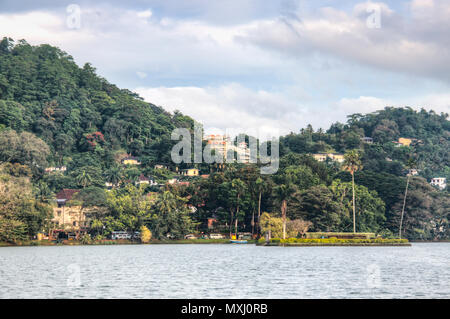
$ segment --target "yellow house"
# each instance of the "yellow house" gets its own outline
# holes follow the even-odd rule
[[[313,154],[314,159],[320,162],[326,161],[327,155],[328,154]]]
[[[399,143],[403,146],[410,146],[411,142],[412,144],[412,139],[406,138],[404,138],[400,137],[398,141],[398,143]]]
[[[340,163],[344,162],[345,160],[345,158],[343,154],[328,154],[330,158],[334,161],[336,161]]]
[[[336,161],[340,163],[344,162],[345,159],[343,154],[329,153],[328,154],[324,153],[319,153],[317,154],[313,154],[314,159],[320,162],[323,162],[327,160],[327,158],[329,158],[333,161]]]
[[[53,208],[53,216],[52,221],[57,229],[65,230],[67,228],[74,230],[79,230],[88,227],[90,222],[87,217],[86,213],[88,210],[76,205],[72,206],[68,206],[67,203],[72,200],[74,195],[80,191],[76,189],[64,189],[56,194],[56,200],[57,206]]]
[[[126,158],[122,159],[122,164],[127,165],[139,165],[141,164],[138,159],[138,158],[130,156],[128,157],[124,157]]]
[[[188,176],[199,176],[199,170],[196,168],[188,168],[190,169],[185,169],[181,170],[181,175]]]
[[[81,206],[63,206],[59,207],[53,207],[53,216],[52,221],[57,229],[61,229],[64,230],[68,228],[74,230],[79,230],[83,228],[89,227],[90,222],[86,215],[85,209],[84,211]]]

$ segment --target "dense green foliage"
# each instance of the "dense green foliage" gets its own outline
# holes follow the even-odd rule
[[[450,201],[448,190],[439,191],[428,184],[432,177],[445,177],[450,181],[450,122],[447,114],[392,107],[365,115],[355,114],[349,116],[347,123],[335,123],[326,131],[320,129],[316,131],[310,126],[280,138],[280,168],[275,175],[261,175],[257,164],[198,165],[202,173],[210,176],[185,178],[190,184],[168,184],[169,180],[177,175],[176,166],[170,159],[171,142],[170,134],[175,127],[193,128],[194,120],[178,112],[171,114],[156,106],[145,102],[134,93],[118,88],[97,75],[91,65],[77,66],[71,56],[50,45],[32,46],[21,40],[16,44],[9,38],[0,42],[0,161],[2,165],[0,180],[0,241],[14,241],[30,238],[50,227],[49,205],[53,204],[54,194],[64,188],[75,188],[80,190],[68,205],[78,205],[89,212],[91,237],[100,239],[118,230],[133,232],[148,229],[154,239],[180,239],[192,232],[219,232],[232,234],[244,231],[260,235],[272,229],[277,237],[302,237],[307,230],[351,232],[373,232],[388,237],[397,237],[406,184],[406,174],[413,163],[419,174],[410,178],[402,235],[410,239],[434,240],[450,238],[449,224]],[[346,154],[344,163],[333,161],[317,162],[311,154],[320,152]],[[137,156],[141,165],[123,165],[120,160],[127,155]],[[135,185],[141,176],[151,176],[159,185]],[[45,173],[44,169],[50,166],[66,166],[68,170]],[[401,146],[395,142],[401,137],[414,139],[410,146]],[[363,143],[361,137],[373,137],[373,143]],[[111,190],[106,189],[105,182],[110,183]],[[157,163],[168,167],[155,168]]]
[[[171,166],[170,151],[173,144],[169,135],[175,127],[192,128],[194,121],[178,112],[170,114],[159,107],[145,102],[134,93],[119,88],[96,75],[95,69],[87,63],[81,68],[76,65],[72,57],[59,49],[48,45],[32,46],[22,40],[14,45],[11,39],[4,38],[0,45],[0,127],[9,128],[18,132],[28,131],[34,134],[46,143],[50,151],[48,161],[51,166],[67,165],[72,171],[82,171],[86,169],[93,171],[94,179],[115,164],[115,154],[126,153],[139,156],[141,161],[148,164],[163,163]],[[62,182],[63,186],[70,186],[70,182]]]

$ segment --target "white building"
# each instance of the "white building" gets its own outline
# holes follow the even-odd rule
[[[312,154],[313,158],[320,162],[325,162],[327,159],[328,158],[333,161],[337,162],[342,163],[345,161],[345,158],[343,154],[331,153],[319,153],[315,154]]]
[[[373,144],[373,138],[369,137],[362,137],[361,140],[363,143],[372,144]]]
[[[60,167],[51,167],[45,168],[45,172],[49,173],[50,172],[65,172],[67,170],[66,166],[62,166]]]
[[[248,147],[246,142],[240,142],[237,147],[235,147],[237,154],[237,160],[243,163],[249,163],[250,161],[250,150]]]
[[[440,177],[436,177],[438,178],[432,178],[430,184],[433,186],[437,187],[441,190],[444,190],[447,186],[446,182],[446,178]]]
[[[225,159],[227,156],[231,151],[234,158],[234,151],[237,155],[238,162],[245,163],[250,163],[250,150],[246,142],[240,142],[237,146],[232,143],[230,138],[228,135],[224,135],[216,134],[218,135],[211,134],[204,137],[205,141],[206,140],[208,145],[210,145],[211,149],[216,151],[216,153],[222,154]]]

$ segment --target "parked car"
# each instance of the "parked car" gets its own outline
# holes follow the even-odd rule
[[[111,234],[111,238],[112,240],[123,239],[131,239],[133,235],[126,231],[113,231]]]
[[[189,234],[185,236],[185,239],[197,239],[197,237],[196,236],[192,234]]]
[[[248,232],[240,232],[242,233],[238,233],[238,239],[241,240],[248,240],[252,239],[252,234]]]
[[[211,239],[224,239],[225,237],[225,236],[221,234],[216,233],[214,234],[210,234],[209,237]]]

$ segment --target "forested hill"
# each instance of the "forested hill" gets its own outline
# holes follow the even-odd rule
[[[127,90],[121,89],[95,74],[95,69],[89,64],[85,64],[82,68],[78,67],[71,56],[57,48],[49,45],[32,46],[23,40],[14,43],[12,39],[4,38],[0,43],[0,129],[11,128],[17,132],[30,131],[48,144],[50,149],[49,165],[66,165],[72,163],[92,164],[104,168],[113,164],[114,155],[118,153],[126,153],[140,156],[142,161],[153,162],[169,162],[171,147],[170,134],[174,127],[192,127],[193,123],[192,119],[176,111],[173,115],[154,105],[143,101],[139,96]]]
[[[115,165],[118,155],[129,154],[138,156],[144,167],[150,167],[154,164],[170,164],[170,150],[173,143],[170,139],[170,133],[176,127],[193,127],[194,120],[178,112],[171,114],[152,104],[145,102],[135,93],[117,87],[95,74],[95,69],[89,64],[79,67],[70,55],[51,45],[30,46],[24,39],[15,43],[12,39],[4,38],[0,43],[0,130],[10,128],[17,132],[30,132],[43,140],[49,147],[48,154],[42,154],[48,160],[37,167],[68,165],[70,171],[96,167],[100,173]],[[398,108],[388,107],[383,110],[365,115],[359,114],[349,115],[347,124],[335,123],[326,131],[321,130],[315,131],[309,126],[281,138],[281,156],[291,153],[307,154],[325,152],[343,153],[352,149],[364,149],[363,160],[365,170],[403,176],[405,164],[409,158],[413,158],[421,175],[427,179],[438,176],[450,179],[450,123],[447,115],[423,110],[418,112],[410,108]],[[401,147],[393,142],[402,137],[414,139],[412,147]],[[374,144],[367,144],[362,142],[361,137],[372,137]],[[2,160],[14,162],[13,155]]]
[[[309,126],[280,138],[280,157],[278,173],[271,175],[261,175],[257,165],[233,163],[225,165],[196,164],[201,176],[181,176],[170,158],[173,142],[169,137],[175,127],[193,128],[194,120],[178,112],[171,114],[156,106],[145,102],[134,93],[118,88],[96,74],[94,69],[89,63],[80,68],[69,55],[57,48],[48,45],[32,46],[23,41],[17,43],[5,38],[0,44],[0,242],[35,237],[37,232],[53,228],[51,210],[56,194],[63,189],[80,192],[77,200],[84,207],[97,207],[102,214],[91,220],[91,235],[100,236],[99,229],[106,229],[107,235],[116,230],[138,231],[144,222],[159,239],[175,234],[179,238],[193,231],[210,231],[207,220],[216,219],[219,232],[231,232],[231,225],[244,231],[263,231],[263,221],[255,228],[255,218],[265,211],[269,225],[281,225],[277,219],[282,210],[299,232],[300,225],[309,225],[311,231],[353,231],[374,232],[391,237],[399,233],[399,225],[402,220],[404,236],[411,239],[438,240],[450,238],[448,223],[450,208],[448,188],[439,189],[430,185],[430,178],[445,177],[450,181],[450,123],[447,115],[430,111],[388,107],[383,110],[365,115],[357,114],[349,115],[347,123],[335,123],[326,131]],[[137,156],[128,162],[120,161],[129,155]],[[410,169],[415,176],[406,178]],[[353,202],[352,189],[356,194]],[[406,184],[409,188],[405,198]]]
[[[445,177],[450,180],[450,122],[447,114],[437,114],[432,111],[422,110],[418,112],[408,107],[402,108],[386,107],[385,109],[365,115],[359,114],[349,115],[347,123],[335,123],[326,132],[322,130],[314,131],[311,125],[297,133],[293,133],[281,138],[282,155],[292,152],[297,153],[310,153],[331,152],[344,153],[348,150],[355,149],[363,149],[364,170],[380,173],[387,173],[399,176],[405,176],[405,164],[410,160],[414,160],[414,165],[418,170],[420,175],[428,180],[434,177]],[[409,138],[412,142],[408,147],[397,143],[400,138]],[[365,136],[373,139],[373,143],[366,143],[362,141]]]

